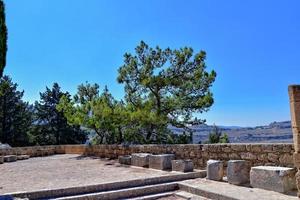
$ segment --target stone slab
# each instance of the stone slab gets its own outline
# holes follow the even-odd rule
[[[243,187],[227,183],[228,182],[218,182],[205,179],[198,178],[184,181],[178,183],[180,191],[186,191],[193,194],[198,195],[205,197],[209,199],[222,200],[298,200],[296,192],[292,192],[288,194],[284,194],[272,191],[256,188]]]
[[[248,183],[249,183],[250,169],[249,165],[248,164],[245,160],[229,160],[227,166],[227,179],[230,184],[241,185]]]
[[[172,171],[188,172],[192,172],[194,167],[193,164],[192,160],[172,160]]]
[[[17,160],[17,156],[15,155],[7,155],[5,156],[4,157],[4,162],[13,162]]]
[[[119,158],[118,159],[120,164],[129,165],[131,165],[131,156],[127,155],[125,156],[119,156]]]
[[[17,160],[23,160],[28,159],[31,157],[28,155],[18,155],[17,158]]]
[[[218,160],[208,160],[207,163],[207,179],[218,181],[220,181],[222,180],[224,175],[223,162]]]
[[[157,169],[162,170],[168,170],[172,168],[172,160],[176,159],[174,154],[161,154],[159,155],[150,155],[149,160],[149,168]]]
[[[256,167],[252,167],[250,173],[250,183],[252,187],[264,189],[278,192],[283,193],[285,193],[294,189],[296,189],[295,176],[296,170],[293,168],[282,167],[264,166],[258,166]]]
[[[144,167],[149,167],[149,158],[151,154],[147,153],[134,153],[136,154],[132,154],[131,162],[133,166]]]

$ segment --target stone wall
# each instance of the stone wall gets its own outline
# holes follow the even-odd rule
[[[238,159],[247,160],[251,166],[264,165],[290,166],[294,167],[292,154],[293,156],[294,149],[292,144],[215,144],[205,145],[192,144],[188,145],[134,145],[130,146],[114,145],[97,145],[93,146],[77,145],[42,146],[34,147],[27,147],[13,148],[9,150],[0,150],[0,155],[17,154],[27,154],[33,157],[36,156],[42,156],[65,153],[72,154],[82,154],[84,155],[110,158],[114,159],[121,155],[126,155],[134,153],[145,152],[154,154],[169,153],[174,153],[177,159],[191,159],[197,168],[204,168],[208,159],[217,159],[225,161],[232,159]]]

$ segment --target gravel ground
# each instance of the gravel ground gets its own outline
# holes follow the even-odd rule
[[[88,157],[83,157],[79,155],[69,154],[64,154],[62,155],[57,155],[45,157],[37,157],[10,163],[5,163],[0,165],[0,194],[25,191],[32,191],[46,189],[56,189],[76,186],[91,185],[112,182],[146,178],[155,177],[172,174],[174,172],[169,172],[121,165],[115,160],[110,160]]]

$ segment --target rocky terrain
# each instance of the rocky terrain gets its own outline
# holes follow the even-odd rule
[[[268,125],[263,126],[249,127],[224,126],[217,126],[221,129],[222,133],[227,133],[229,137],[231,143],[292,143],[292,138],[291,121],[284,121],[282,122],[274,122]],[[195,131],[193,135],[193,143],[199,143],[199,142],[203,143],[208,140],[208,136],[214,126],[210,125],[200,125],[198,126],[194,126],[191,128]],[[176,133],[181,133],[181,129],[170,127]]]

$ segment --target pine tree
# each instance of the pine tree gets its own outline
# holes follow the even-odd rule
[[[32,134],[36,143],[40,145],[48,145],[53,144],[57,145],[62,144],[77,144],[84,143],[87,138],[87,134],[77,125],[69,125],[66,118],[64,116],[63,112],[58,111],[56,108],[59,102],[61,97],[70,98],[69,92],[62,92],[59,85],[56,83],[54,83],[52,89],[46,87],[46,91],[40,94],[40,100],[37,102],[35,102],[35,120],[33,129],[31,130],[31,134]]]
[[[25,92],[17,90],[17,84],[13,83],[11,79],[7,76],[3,76],[0,81],[0,141],[3,143],[7,143],[12,146],[24,146],[29,144],[29,139],[27,133],[30,128],[32,120],[32,116],[31,107],[26,102],[22,101],[23,93]]]
[[[213,97],[210,88],[215,79],[216,75],[215,71],[207,72],[205,63],[206,55],[204,51],[194,54],[192,48],[185,47],[178,50],[172,50],[168,48],[162,49],[159,47],[151,48],[143,41],[135,48],[135,54],[127,53],[124,56],[124,63],[119,69],[118,82],[125,85],[126,102],[131,109],[132,130],[143,137],[143,143],[166,143],[170,135],[168,124],[179,128],[183,128],[187,132],[192,132],[189,125],[202,123],[205,122],[192,116],[196,112],[201,113],[207,111],[213,103]]]
[[[123,102],[115,100],[106,86],[101,94],[99,94],[99,85],[86,83],[78,86],[78,91],[72,100],[66,96],[62,97],[57,109],[63,112],[69,123],[75,125],[79,125],[88,129],[95,133],[96,135],[93,140],[93,143],[100,144],[110,144],[121,143],[128,138],[125,134],[126,123],[125,123],[128,118]]]
[[[5,6],[2,0],[0,0],[0,79],[3,75],[4,68],[6,64],[7,42],[7,29],[5,19]]]

